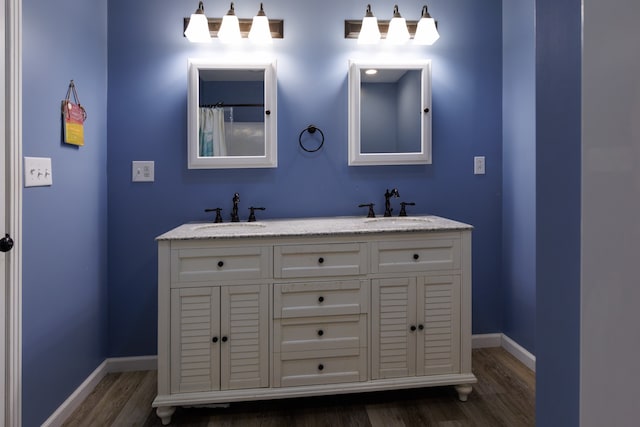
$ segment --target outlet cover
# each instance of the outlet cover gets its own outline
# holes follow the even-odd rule
[[[132,182],[154,182],[154,161],[132,161]]]
[[[477,156],[475,157],[474,158],[474,174],[479,175],[481,175],[485,174],[486,169],[485,157],[483,156]]]
[[[52,186],[52,165],[51,158],[35,157],[24,157],[24,187],[47,186]]]

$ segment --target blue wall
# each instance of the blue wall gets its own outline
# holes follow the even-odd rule
[[[45,2],[32,0],[23,0],[23,155],[52,158],[53,187],[25,188],[23,192],[23,390],[23,425],[27,427],[40,425],[86,378],[104,359],[107,353],[107,196],[107,149],[106,101],[107,93],[107,1],[58,0]],[[81,148],[61,144],[61,103],[71,79],[75,81],[80,101],[89,114],[85,126],[85,146]]]
[[[503,332],[531,352],[535,353],[536,263],[536,192],[536,182],[535,77],[535,0],[513,0],[503,2],[503,122],[503,223],[502,227],[503,251]]]
[[[268,16],[285,19],[285,39],[275,41],[268,53],[278,61],[278,169],[188,170],[186,166],[186,119],[187,57],[229,58],[238,53],[244,58],[260,56],[260,51],[247,45],[235,49],[221,46],[217,41],[205,46],[190,44],[182,35],[182,18],[193,12],[198,2],[109,0],[108,210],[109,242],[109,356],[156,354],[156,289],[157,269],[155,236],[186,221],[209,219],[204,208],[230,206],[233,192],[241,193],[241,215],[246,218],[248,205],[267,206],[262,218],[366,214],[356,205],[374,201],[380,213],[385,188],[398,187],[403,199],[417,204],[412,213],[431,213],[474,224],[473,333],[501,331],[501,201],[502,78],[501,1],[435,0],[429,4],[430,11],[440,22],[441,39],[432,47],[405,46],[394,52],[384,48],[359,47],[354,40],[344,40],[344,19],[362,17],[366,4],[329,0],[324,2],[273,0],[265,5]],[[347,167],[347,60],[382,57],[433,59],[433,166]],[[327,139],[322,150],[312,154],[303,152],[297,145],[298,133],[311,123],[322,129]],[[131,160],[155,160],[155,183],[131,183]],[[421,6],[405,0],[397,2],[404,17],[418,19]],[[487,175],[473,176],[473,155],[487,155]],[[389,19],[395,2],[385,1],[375,4],[377,17]],[[236,14],[244,18],[255,15],[257,4],[236,3]],[[210,1],[204,5],[208,16],[222,16],[228,6]]]
[[[536,369],[536,418],[538,426],[579,426],[580,372],[580,316],[581,184],[581,62],[582,8],[581,0],[537,0],[536,5],[536,226],[537,233],[536,250]]]

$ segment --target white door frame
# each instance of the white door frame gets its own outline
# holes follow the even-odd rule
[[[0,424],[9,427],[17,427],[21,426],[22,362],[22,254],[21,246],[22,230],[22,27],[22,0],[0,0],[2,8],[0,16],[4,23],[5,32],[0,38],[3,48],[2,71],[1,110],[4,133],[1,140],[0,148],[3,152],[3,178],[0,182],[3,186],[0,195],[4,199],[2,205],[4,219],[0,222],[0,232],[10,234],[16,244],[10,252],[0,255],[4,257],[4,271],[0,279],[3,297],[0,301],[4,307],[0,307],[5,322],[0,322],[2,329],[0,336],[3,341],[0,345],[2,367],[0,373],[4,405],[0,409]]]

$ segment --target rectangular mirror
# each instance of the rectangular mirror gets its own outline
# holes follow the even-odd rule
[[[349,66],[349,165],[386,165],[431,164],[431,61],[387,63],[359,61],[351,60]]]
[[[188,169],[225,168],[264,168],[277,166],[277,83],[275,62],[251,63],[237,63],[219,62],[207,59],[189,59],[188,70],[188,115],[187,119]]]

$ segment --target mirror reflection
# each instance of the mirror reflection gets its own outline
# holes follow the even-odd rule
[[[376,63],[351,61],[349,71],[349,165],[380,165],[431,164],[431,114],[430,61],[424,61],[393,63]]]
[[[189,168],[220,168],[273,167],[277,166],[276,151],[276,80],[274,63],[256,64],[222,64],[204,60],[190,60],[189,81],[188,114]]]
[[[263,156],[265,151],[264,140],[264,70],[204,70],[199,73],[199,127],[198,131],[199,156],[203,157],[220,156]]]

